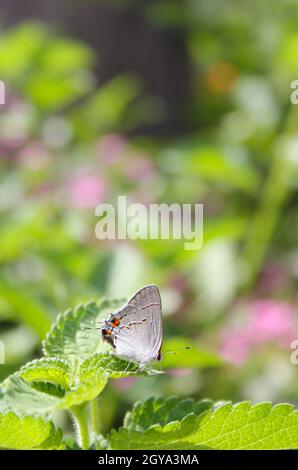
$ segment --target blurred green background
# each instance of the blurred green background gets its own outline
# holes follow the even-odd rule
[[[77,304],[104,296],[127,298],[146,283],[155,283],[160,287],[164,308],[164,331],[168,348],[192,344],[193,349],[166,356],[165,363],[169,368],[163,377],[113,380],[100,399],[105,428],[119,423],[124,411],[134,401],[160,394],[211,398],[217,400],[265,400],[297,402],[297,368],[290,362],[291,342],[297,338],[298,228],[298,107],[290,103],[290,83],[298,77],[298,4],[291,0],[260,0],[236,2],[231,0],[83,1],[38,2],[30,0],[23,5],[15,1],[3,1],[0,8],[0,78],[6,84],[6,105],[0,107],[0,338],[5,344],[6,364],[0,366],[0,379],[4,378],[27,361],[40,355],[40,341],[59,312]],[[95,207],[102,202],[117,203],[117,195],[124,195],[132,202],[204,203],[204,247],[198,251],[185,251],[183,241],[98,241],[95,236]]]

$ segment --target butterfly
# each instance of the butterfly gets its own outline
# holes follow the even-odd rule
[[[134,294],[128,302],[116,312],[110,315],[109,319],[104,322],[104,326],[101,329],[102,338],[113,346],[115,354],[120,358],[135,362],[141,368],[154,360],[161,360],[162,330],[162,306],[160,293],[156,285],[149,285],[142,288]]]

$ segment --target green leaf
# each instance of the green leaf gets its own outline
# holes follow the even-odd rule
[[[2,386],[2,391],[3,395],[0,404],[0,411],[6,411],[11,410],[22,416],[28,415],[33,416],[45,416],[50,414],[54,409],[58,407],[60,398],[50,393],[45,393],[45,388],[43,391],[39,390],[19,376],[16,372],[5,380]]]
[[[0,447],[7,449],[54,449],[61,448],[61,443],[62,433],[60,429],[56,431],[52,422],[45,421],[41,418],[36,418],[29,416],[21,418],[12,412],[4,414],[0,414]]]
[[[157,419],[157,424],[153,424],[145,429],[141,422],[150,411],[150,407],[153,406],[153,416],[156,412],[154,407],[163,406],[171,408],[170,404],[164,406],[161,401],[151,403],[145,402],[143,410],[139,403],[134,411],[125,418],[125,426],[117,431],[113,430],[109,437],[110,449],[117,449],[217,449],[260,449],[293,449],[298,448],[298,411],[288,404],[282,404],[274,406],[270,403],[262,403],[254,405],[248,402],[243,402],[236,405],[225,404],[213,410],[204,411],[204,405],[200,414],[193,412],[180,419],[168,423],[167,412]],[[150,424],[151,419],[147,417],[147,424]]]
[[[71,369],[65,361],[52,358],[47,358],[34,361],[25,366],[18,372],[7,378],[3,384],[2,389],[3,396],[1,403],[1,410],[12,410],[21,415],[47,415],[52,413],[56,409],[68,409],[75,405],[79,405],[94,398],[100,393],[107,383],[108,375],[104,373],[102,369],[90,368],[86,367],[84,363],[80,364],[73,363]]]
[[[162,349],[162,360],[161,364],[163,368],[170,368],[185,367],[194,368],[217,367],[222,364],[221,358],[214,353],[202,349],[197,346],[196,342],[180,337],[173,337],[165,340]],[[189,347],[192,349],[182,349]]]
[[[83,359],[96,352],[106,351],[112,348],[101,340],[100,332],[95,329],[88,330],[83,328],[91,328],[95,327],[95,321],[106,319],[108,313],[118,308],[121,304],[117,301],[111,301],[103,300],[99,305],[94,302],[84,305],[80,305],[74,310],[69,310],[64,313],[59,315],[43,343],[43,351],[46,356],[65,356],[68,358],[76,358]]]
[[[92,64],[94,57],[93,52],[84,44],[72,39],[71,40],[59,37],[54,37],[51,41],[47,48],[44,49],[42,56],[40,59],[40,68],[45,72],[61,77],[65,76],[66,74],[75,72],[79,70],[86,69]]]
[[[107,378],[102,376],[100,372],[96,373],[90,379],[80,383],[75,389],[68,391],[58,404],[57,408],[62,409],[68,409],[74,406],[80,405],[88,401],[92,400],[98,396],[107,384]]]
[[[89,357],[78,366],[78,369],[76,374],[77,382],[71,390],[67,391],[60,403],[58,408],[68,408],[92,400],[98,396],[106,385],[108,378],[116,378],[139,375],[154,375],[162,372],[151,369],[140,369],[137,365],[131,364],[124,360],[118,358],[112,354],[106,353],[98,353]]]
[[[38,382],[42,381],[51,383],[56,385],[60,385],[63,389],[69,389],[70,372],[70,368],[68,362],[59,358],[40,358],[42,359],[35,360],[27,364],[20,369],[19,376],[28,382]]]
[[[254,194],[258,186],[260,178],[255,168],[247,162],[239,159],[231,158],[230,155],[226,155],[222,150],[216,147],[205,145],[207,146],[201,146],[194,150],[189,152],[188,157],[186,160],[186,175],[198,176],[209,181],[213,181],[217,183],[222,183],[226,185],[230,185],[235,188],[251,194]]]
[[[53,112],[70,103],[77,98],[82,96],[90,90],[90,86],[87,80],[82,79],[82,74],[73,72],[74,73],[64,76],[55,76],[55,74],[51,75],[45,71],[38,70],[37,73],[28,78],[24,88],[26,96],[30,102],[35,104],[40,109]]]
[[[94,328],[96,320],[103,320],[107,318],[108,313],[118,308],[123,303],[118,301],[111,302],[103,301],[98,305],[93,302],[86,305],[80,305],[76,310],[69,310],[58,317],[50,332],[43,343],[43,349],[46,357],[32,362],[22,367],[20,371],[7,378],[2,385],[1,411],[14,410],[20,415],[49,415],[56,409],[73,409],[86,403],[97,397],[105,386],[109,377],[116,378],[134,375],[151,375],[161,373],[152,369],[141,369],[136,365],[120,359],[105,351],[111,350],[111,346],[102,341],[98,331]]]
[[[142,375],[150,376],[152,375],[163,374],[163,372],[155,369],[147,368],[140,369],[138,365],[116,357],[113,353],[99,353],[91,356],[82,363],[81,369],[83,374],[89,374],[100,369],[104,375],[108,376],[112,378],[120,378],[129,376]]]
[[[191,413],[198,415],[211,408],[212,402],[208,400],[204,400],[196,402],[192,399],[179,400],[177,397],[171,397],[166,399],[162,398],[157,398],[151,397],[143,403],[139,402],[134,405],[132,411],[127,413],[124,419],[124,428],[130,431],[143,431],[153,425],[158,424],[164,426],[170,422],[180,420],[187,415]]]
[[[75,406],[81,405],[97,397],[105,386],[109,377],[116,378],[134,375],[151,375],[161,373],[152,369],[140,370],[137,365],[131,364],[108,353],[97,353],[80,362],[76,357],[69,361],[64,358],[44,358],[33,361],[25,366],[18,372],[7,378],[3,384],[2,389],[3,396],[1,402],[1,411],[13,410],[21,415],[49,415],[56,409],[69,409]]]
[[[0,50],[0,75],[8,80],[18,82],[23,75],[29,70],[41,49],[42,45],[46,39],[47,33],[42,25],[31,22],[27,22],[17,27],[10,29],[9,32],[1,37]]]
[[[47,382],[42,382],[38,381],[40,382],[31,382],[31,384],[34,389],[39,391],[56,397],[61,398],[65,396],[65,390],[59,385],[54,385],[53,383]]]
[[[204,416],[196,433],[191,437],[190,442],[202,444],[215,449],[291,449],[298,448],[298,410],[293,410],[292,406],[288,404],[279,404],[273,407],[271,403],[262,403],[254,405],[248,402],[243,402],[234,406],[227,404],[214,411],[214,413],[209,412]]]
[[[96,397],[103,389],[107,382],[107,377],[103,376],[100,370],[87,377],[79,375],[77,382],[73,387],[64,393],[61,393],[61,389],[58,385],[54,391],[53,384],[44,382],[36,382],[28,383],[16,374],[12,375],[6,382],[3,387],[3,396],[1,402],[1,411],[7,411],[11,410],[22,416],[28,415],[35,416],[44,416],[51,415],[54,410],[59,409],[68,409],[73,406],[82,404]]]
[[[137,449],[144,450],[148,449],[153,450],[161,449],[165,450],[176,449],[198,449],[203,447],[192,442],[191,444],[188,440],[189,435],[192,435],[198,425],[198,417],[191,413],[181,420],[169,423],[164,426],[156,424],[147,428],[144,432],[130,431],[124,428],[120,428],[117,432],[113,429],[109,437],[110,448],[114,450],[126,450]]]
[[[94,93],[87,101],[84,101],[80,107],[76,108],[73,114],[73,123],[78,132],[82,133],[82,128],[86,128],[86,131],[90,137],[95,137],[100,132],[105,132],[118,127],[121,122],[125,123],[123,119],[125,116],[125,108],[139,95],[139,85],[134,76],[124,74],[113,79],[108,82]]]
[[[65,395],[61,400],[58,406],[61,409],[68,409],[74,406],[80,405],[95,398],[99,395],[106,385],[108,379],[108,375],[104,374],[102,369],[89,368],[85,366],[84,361],[79,367],[78,371],[74,376],[76,383],[72,385],[71,390],[67,391]]]
[[[93,446],[92,444],[91,450],[107,450],[108,448],[108,441],[101,435],[96,435],[94,439]]]

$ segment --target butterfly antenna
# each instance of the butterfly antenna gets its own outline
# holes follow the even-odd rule
[[[99,327],[81,327],[81,330],[98,330],[102,328]]]
[[[184,347],[176,348],[164,351],[166,352],[164,353],[171,353],[175,354],[179,351],[184,350],[188,350],[192,349],[192,346],[186,346]]]

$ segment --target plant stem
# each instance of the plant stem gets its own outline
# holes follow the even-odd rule
[[[99,405],[99,398],[97,397],[93,399],[90,404],[91,406],[90,412],[91,414],[91,421],[93,432],[96,434],[100,434],[101,430],[101,425],[99,417],[100,406]]]
[[[70,410],[74,417],[78,435],[78,443],[83,450],[87,450],[89,447],[89,435],[88,420],[88,416],[86,408],[86,404],[82,404],[84,405],[73,406]]]

